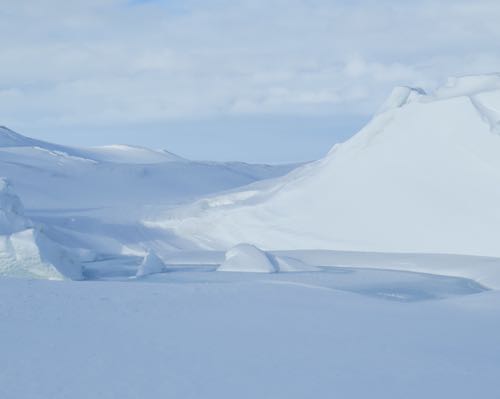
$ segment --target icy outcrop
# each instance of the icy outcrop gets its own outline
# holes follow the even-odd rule
[[[253,245],[243,243],[237,245],[226,252],[225,260],[216,271],[227,272],[243,272],[266,273],[285,272],[314,271],[317,269],[308,265],[297,259],[284,256],[277,256],[264,251]]]
[[[67,250],[46,236],[43,232],[43,226],[35,226],[24,214],[24,208],[20,199],[13,191],[11,185],[7,180],[0,178],[0,276],[21,277],[49,279],[82,279],[81,265],[75,260]]]
[[[11,234],[32,227],[32,222],[24,216],[24,207],[20,199],[13,191],[10,182],[6,179],[0,177],[0,235],[7,234]]]
[[[11,235],[6,235],[0,236],[0,276],[56,280],[71,279],[78,280],[82,279],[81,267],[69,252],[47,237],[39,230],[35,228],[31,228]]]
[[[136,273],[136,277],[142,277],[153,274],[165,272],[166,267],[163,261],[157,256],[155,252],[151,251],[150,250],[144,258]]]

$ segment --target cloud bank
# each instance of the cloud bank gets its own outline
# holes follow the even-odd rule
[[[343,0],[177,0],[167,1],[85,0],[6,1],[0,8],[0,122],[19,127],[115,126],[119,124],[160,123],[183,118],[266,115],[307,115],[366,116],[374,110],[395,84],[411,84],[429,88],[442,81],[446,76],[500,70],[500,56],[498,52],[500,5],[499,1],[431,1]]]

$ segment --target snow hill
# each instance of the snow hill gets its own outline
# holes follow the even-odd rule
[[[333,249],[361,251],[440,253],[500,256],[498,241],[500,233],[500,74],[450,78],[445,85],[428,94],[420,88],[397,87],[377,114],[361,131],[345,143],[335,146],[325,158],[302,167],[282,178],[200,201],[182,211],[170,212],[159,220],[150,219],[149,224],[165,228],[206,248],[226,249],[241,242],[251,243],[265,249]]]
[[[0,176],[8,179],[15,188],[15,197],[8,189],[3,195],[1,205],[9,208],[8,212],[0,212],[0,235],[10,233],[3,230],[19,225],[25,230],[27,221],[43,228],[43,237],[68,249],[71,254],[84,263],[99,259],[129,255],[142,257],[150,251],[164,252],[180,248],[192,248],[192,244],[178,239],[168,232],[143,226],[141,220],[156,214],[156,208],[170,207],[208,195],[242,186],[264,179],[283,175],[293,169],[295,165],[270,166],[230,162],[225,163],[189,161],[166,151],[118,145],[95,148],[78,148],[49,143],[29,138],[2,127],[0,131]],[[0,267],[5,275],[18,275],[11,264],[0,260]],[[27,211],[20,219],[16,213],[19,206],[17,194],[22,199]],[[34,229],[35,235],[29,240],[42,240],[40,231]],[[8,252],[5,246],[0,249],[0,257]]]

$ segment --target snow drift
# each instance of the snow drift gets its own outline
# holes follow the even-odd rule
[[[80,266],[69,253],[61,246],[47,237],[43,232],[43,226],[35,226],[24,214],[24,208],[20,199],[13,191],[10,184],[7,180],[0,178],[0,276],[21,277],[52,279],[81,279],[82,275]]]
[[[239,242],[247,242],[268,249],[334,249],[364,251],[444,253],[500,256],[498,241],[500,232],[500,74],[451,78],[444,86],[429,94],[420,89],[397,88],[374,118],[357,134],[345,143],[335,146],[324,159],[305,166],[276,181],[259,185],[248,195],[241,195],[237,192],[205,200],[180,213],[171,213],[155,225],[172,229],[179,236],[195,240],[198,245],[209,248],[225,249]]]

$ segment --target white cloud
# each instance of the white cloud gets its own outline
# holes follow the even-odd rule
[[[0,121],[17,126],[70,126],[86,124],[110,125],[127,122],[144,123],[175,118],[243,114],[369,114],[396,83],[432,86],[449,75],[500,70],[500,58],[498,54],[500,3],[488,0],[431,2],[383,1],[273,0],[155,1],[142,4],[123,0],[21,0],[14,2],[4,0],[0,10]]]

